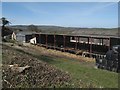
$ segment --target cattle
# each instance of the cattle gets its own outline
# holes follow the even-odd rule
[[[106,57],[96,57],[96,66],[99,68],[108,70],[112,71],[119,72],[120,69],[118,65],[119,60],[120,56],[120,45],[117,45],[113,46],[111,50],[107,51],[106,55],[104,56]]]

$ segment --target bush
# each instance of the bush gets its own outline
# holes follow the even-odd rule
[[[6,36],[5,35],[2,39],[3,42],[7,42],[14,43],[16,42],[16,40],[12,40],[10,35]]]

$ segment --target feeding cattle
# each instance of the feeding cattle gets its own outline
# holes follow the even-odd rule
[[[106,56],[104,57],[97,57],[96,60],[96,65],[98,68],[105,69],[112,71],[119,72],[118,61],[119,63],[120,53],[120,45],[114,45],[111,50],[107,51]]]

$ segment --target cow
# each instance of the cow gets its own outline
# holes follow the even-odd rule
[[[117,45],[113,46],[111,50],[107,51],[106,55],[104,56],[106,57],[96,57],[96,66],[99,68],[103,68],[111,71],[115,71],[118,72],[120,70],[120,66],[119,68],[118,64],[120,56],[120,45]]]

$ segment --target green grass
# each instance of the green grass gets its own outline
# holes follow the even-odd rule
[[[113,72],[110,72],[105,70],[95,69],[92,67],[84,66],[86,65],[82,64],[79,62],[72,60],[57,58],[56,59],[55,57],[54,62],[50,62],[50,64],[54,65],[59,68],[65,71],[68,71],[71,75],[73,79],[73,82],[77,84],[74,85],[77,87],[79,87],[79,84],[78,84],[80,80],[81,80],[84,86],[86,87],[86,84],[90,84],[94,87],[101,87],[99,86],[106,88],[114,88],[118,87],[118,74]]]

